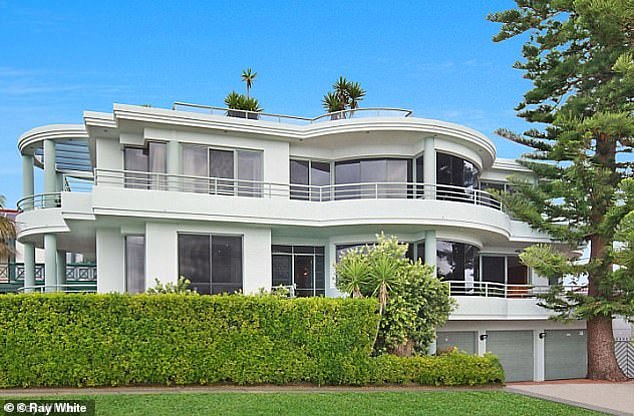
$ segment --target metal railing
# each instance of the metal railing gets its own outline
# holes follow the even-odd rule
[[[376,117],[408,117],[412,115],[412,110],[396,108],[383,108],[379,107],[350,109],[328,113],[312,118],[288,115],[241,110],[182,102],[174,102],[171,110],[194,112],[213,115],[224,116],[280,123],[302,125],[306,125],[328,121]]]
[[[93,187],[94,183],[93,179],[68,176],[64,175],[64,192],[91,192]]]
[[[446,280],[445,282],[450,285],[450,296],[457,296],[495,297],[500,298],[534,298],[538,295],[547,294],[551,287],[547,285],[511,284],[507,284],[495,282]],[[579,293],[587,293],[587,286],[565,286],[564,290]]]
[[[168,191],[199,193],[224,196],[234,196],[260,198],[280,198],[318,202],[359,199],[423,199],[448,201],[472,204],[502,210],[501,204],[491,194],[481,190],[456,186],[403,182],[376,182],[324,185],[322,186],[277,183],[249,180],[134,171],[100,169],[96,169],[95,185],[121,188]]]
[[[97,266],[94,264],[88,264],[70,263],[66,265],[66,280],[71,283],[76,282],[97,282]],[[24,281],[25,271],[24,263],[11,263],[9,264],[0,264],[0,283],[20,283]],[[35,263],[35,280],[40,282],[44,281],[44,275],[45,265],[41,263]]]
[[[51,193],[44,193],[32,195],[25,197],[21,199],[17,202],[17,209],[21,212],[40,209],[51,208],[57,208],[61,207],[61,192],[53,192]]]
[[[83,283],[72,283],[74,284],[46,285],[25,286],[17,289],[19,293],[29,292],[42,293],[54,292],[75,293],[96,293],[96,285],[92,285]]]

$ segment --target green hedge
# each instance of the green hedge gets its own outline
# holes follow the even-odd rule
[[[436,357],[399,358],[390,356],[370,357],[371,347],[378,318],[376,300],[314,298],[289,300],[271,296],[104,295],[59,294],[0,295],[0,387],[29,386],[109,386],[136,384],[202,384],[225,383],[251,384],[266,383],[281,384],[303,382],[319,384],[417,383],[430,384],[475,384],[501,381],[495,359],[456,354]]]

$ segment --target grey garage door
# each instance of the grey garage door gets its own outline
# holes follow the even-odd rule
[[[524,381],[533,380],[534,372],[533,331],[487,331],[486,349],[497,356],[504,369],[506,381]]]
[[[445,352],[454,347],[458,348],[458,350],[473,354],[476,352],[476,340],[477,332],[437,332],[437,340],[436,344],[437,352]]]
[[[579,378],[585,378],[587,369],[586,340],[586,330],[550,330],[545,332],[546,336],[544,341],[545,367],[545,379],[549,380]]]

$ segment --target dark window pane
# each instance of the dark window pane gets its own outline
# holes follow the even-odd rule
[[[144,236],[125,236],[125,243],[126,279],[126,291],[129,293],[141,293],[145,292],[145,240]]]
[[[310,180],[311,184],[311,200],[318,201],[330,200],[331,198],[329,185],[331,184],[330,173],[330,164],[325,162],[313,162],[311,164]]]
[[[272,255],[272,285],[273,287],[281,285],[286,286],[292,285],[292,255]]]
[[[315,253],[318,255],[324,255],[325,250],[323,246],[317,246],[319,247],[315,247]]]
[[[504,283],[505,277],[505,258],[502,256],[483,256],[481,260],[482,260],[482,280],[490,282]]]
[[[420,259],[424,264],[425,261],[425,247],[424,242],[418,242],[416,248],[416,259]]]
[[[275,253],[292,253],[292,246],[277,245],[273,245],[272,248],[272,252]]]
[[[423,156],[421,156],[416,159],[416,182],[419,183],[423,183],[424,181],[423,172]]]
[[[361,189],[359,185],[357,185],[361,180],[361,169],[359,161],[352,161],[350,162],[337,162],[335,166],[335,182],[337,185],[335,189],[335,199],[352,199],[359,198]]]
[[[296,199],[307,200],[309,196],[309,162],[302,160],[290,160],[290,183],[298,186],[291,186],[291,199]]]
[[[471,282],[478,280],[479,256],[479,251],[476,247],[466,244],[439,240],[437,243],[437,267],[438,275],[446,280],[455,280]]]
[[[314,283],[313,264],[314,256],[294,256],[294,280],[296,287],[297,296],[303,297],[308,296],[314,296]]]
[[[315,256],[315,288],[319,291],[325,290],[325,262],[323,256]]]
[[[314,247],[312,246],[293,246],[293,249],[294,253],[313,254],[314,252]]]
[[[206,235],[193,235],[181,234],[178,236],[179,270],[179,276],[182,276],[191,281],[192,288],[203,294],[208,294],[211,292],[210,267],[210,236]]]
[[[212,236],[212,257],[211,261],[212,271],[212,293],[233,292],[242,289],[242,237]]]
[[[526,266],[521,263],[518,256],[508,256],[508,284],[528,284],[528,270]]]

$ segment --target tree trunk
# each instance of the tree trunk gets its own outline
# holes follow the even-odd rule
[[[409,357],[413,355],[414,351],[414,341],[408,339],[402,344],[394,348],[394,350],[390,352],[397,356],[402,357]]]
[[[627,379],[619,367],[616,358],[614,348],[614,341],[612,329],[612,319],[608,317],[595,317],[587,321],[587,329],[588,333],[587,342],[588,369],[587,378],[597,380],[622,381],[627,381]]]

